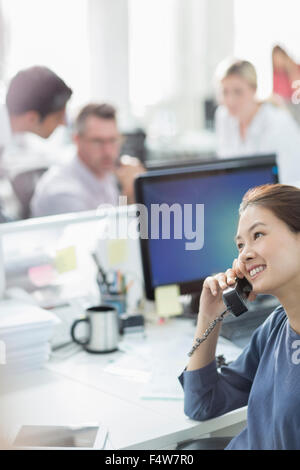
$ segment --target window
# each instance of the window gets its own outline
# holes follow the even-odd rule
[[[18,70],[34,65],[44,65],[50,68],[63,78],[69,86],[73,89],[72,106],[77,107],[90,99],[90,67],[88,25],[87,19],[88,11],[88,0],[41,0],[2,0],[2,8],[8,31],[8,49],[6,57],[5,75],[8,81]]]

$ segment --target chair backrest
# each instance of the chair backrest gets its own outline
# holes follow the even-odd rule
[[[14,176],[11,180],[11,184],[16,195],[21,205],[22,218],[26,218],[30,217],[30,202],[34,193],[36,185],[41,176],[48,170],[48,167],[42,167],[24,171]]]
[[[130,132],[123,132],[122,135],[124,138],[124,142],[122,146],[120,154],[122,155],[127,154],[139,158],[143,164],[146,160],[146,149],[145,145],[146,133],[141,129],[136,129]]]

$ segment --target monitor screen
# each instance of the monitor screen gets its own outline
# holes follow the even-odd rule
[[[209,275],[226,270],[231,267],[233,259],[237,257],[237,249],[234,241],[238,220],[238,210],[243,196],[249,188],[263,184],[277,182],[277,168],[274,156],[224,160],[192,168],[167,170],[143,175],[136,182],[136,201],[146,207],[147,227],[147,235],[141,236],[141,249],[147,298],[154,299],[154,289],[159,286],[174,284],[179,284],[181,293],[199,292],[203,280]]]

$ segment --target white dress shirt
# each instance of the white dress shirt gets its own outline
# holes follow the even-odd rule
[[[117,181],[117,179],[114,174],[110,173],[100,179],[76,156],[67,166],[60,167],[55,166],[48,170],[41,178],[38,183],[33,197],[31,203],[31,211],[33,216],[36,217],[73,212],[93,210],[97,209],[102,204],[110,204],[116,206],[118,202],[119,191]]]
[[[0,159],[1,173],[1,177],[3,177],[2,170],[3,172],[2,163],[2,157],[5,150],[7,148],[12,144],[12,133],[10,124],[9,115],[5,104],[0,104]],[[0,200],[0,223],[7,222],[11,220],[5,212],[5,208]]]
[[[270,103],[263,103],[256,114],[248,127],[245,139],[241,138],[238,120],[229,114],[228,110],[222,106],[217,109],[216,118],[217,154],[221,158],[235,157],[276,153],[279,172],[279,182],[286,184],[293,184],[293,182],[300,180],[300,128],[288,111],[279,107],[274,106]]]
[[[6,107],[5,104],[1,104],[0,107],[0,149],[4,150],[7,146],[11,144],[12,140],[12,133],[9,118],[8,112]]]

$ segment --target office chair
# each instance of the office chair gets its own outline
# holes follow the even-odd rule
[[[25,219],[30,217],[30,202],[34,193],[35,188],[37,183],[40,178],[49,167],[41,167],[24,171],[14,176],[10,181],[16,196],[21,206],[21,218]]]
[[[146,160],[146,150],[145,143],[146,135],[143,130],[138,128],[130,132],[123,132],[122,135],[124,139],[120,154],[122,155],[126,154],[138,158],[143,164]]]

